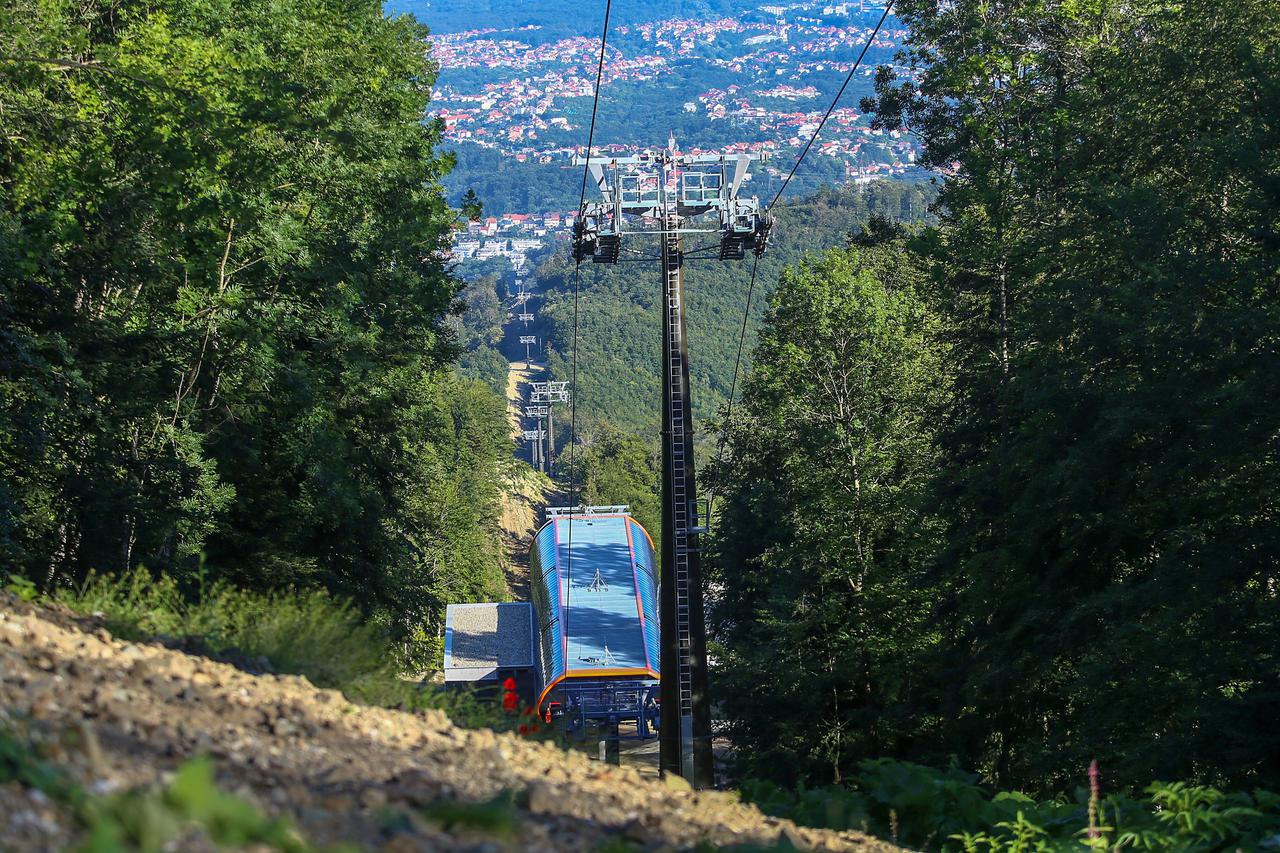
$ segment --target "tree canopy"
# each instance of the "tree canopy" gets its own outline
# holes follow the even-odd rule
[[[844,604],[855,593],[830,579],[861,576],[862,558],[850,549],[869,512],[831,436],[808,431],[804,368],[840,349],[807,316],[807,283],[865,305],[842,255],[784,276],[767,323],[740,419],[731,424],[731,460],[719,473],[726,490],[717,570],[730,591],[718,628],[729,691],[745,690],[749,670],[767,687],[761,710],[729,697],[735,725],[761,749],[750,767],[805,782],[832,781],[884,748],[903,758],[941,765],[953,757],[991,783],[1049,794],[1071,790],[1094,757],[1115,787],[1161,779],[1274,786],[1280,778],[1280,578],[1276,494],[1280,492],[1280,354],[1280,8],[1268,0],[1111,3],[901,1],[895,9],[913,33],[904,57],[877,72],[877,96],[864,104],[883,128],[909,127],[924,143],[923,162],[948,174],[936,206],[939,222],[908,242],[922,277],[915,290],[934,323],[897,358],[903,365],[944,354],[928,382],[940,404],[927,423],[894,424],[874,446],[903,478],[925,459],[928,487],[880,493],[887,505],[870,516],[910,525],[917,536],[874,565],[889,584],[872,615]],[[871,430],[881,383],[870,383],[845,427]],[[850,317],[850,337],[876,336],[885,321],[878,315]],[[896,389],[875,414],[884,418],[914,398]],[[775,736],[766,732],[763,707],[774,713]]]
[[[834,250],[784,273],[773,294],[723,458],[710,469],[712,489],[726,496],[718,506],[709,584],[717,666],[717,696],[732,721],[733,740],[743,751],[746,772],[787,782],[840,781],[857,757],[895,753],[922,723],[898,711],[931,695],[934,688],[912,668],[937,637],[929,624],[929,585],[923,567],[939,541],[939,526],[924,501],[937,457],[931,443],[944,369],[943,348],[929,341],[937,326],[916,290],[921,276],[899,244]]]
[[[257,588],[315,584],[354,598],[406,635],[434,631],[444,598],[501,594],[492,527],[499,461],[508,451],[500,400],[450,372],[460,343],[444,322],[460,286],[441,261],[457,218],[438,185],[452,161],[435,153],[439,127],[423,120],[436,70],[426,56],[425,30],[406,18],[385,18],[379,3],[324,0],[76,3],[20,0],[0,7],[0,466],[0,560],[48,587],[142,564],[193,583],[205,571]]]

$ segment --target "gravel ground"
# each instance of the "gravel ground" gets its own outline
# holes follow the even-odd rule
[[[407,713],[352,705],[338,692],[318,689],[299,676],[251,675],[232,666],[155,645],[124,643],[68,613],[32,606],[0,592],[0,725],[30,719],[40,731],[73,733],[58,760],[92,791],[108,791],[157,783],[186,758],[204,753],[215,758],[220,786],[250,799],[271,815],[289,817],[313,844],[354,843],[363,848],[396,851],[598,850],[609,839],[626,839],[638,849],[684,850],[698,843],[771,845],[784,840],[803,850],[889,851],[899,849],[860,834],[809,830],[763,815],[726,792],[691,792],[679,779],[666,783],[642,779],[634,769],[607,766],[558,748],[488,731],[458,729],[440,712]],[[68,815],[42,795],[11,784],[0,787],[0,848],[23,851],[64,849],[75,837]],[[514,838],[500,839],[465,831],[448,832],[418,811],[445,798],[480,803],[505,790],[518,794],[518,829]]]

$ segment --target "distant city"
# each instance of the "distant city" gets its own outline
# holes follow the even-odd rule
[[[762,159],[752,175],[761,196],[773,187],[813,132],[882,16],[882,2],[835,3],[805,2],[744,7],[740,13],[708,19],[668,18],[611,27],[605,58],[600,111],[593,155],[623,156],[660,145],[674,131],[682,150],[750,153]],[[485,204],[487,216],[460,237],[459,253],[477,259],[501,235],[540,239],[569,227],[579,187],[569,160],[583,152],[601,40],[589,30],[600,22],[582,20],[582,34],[553,38],[536,22],[431,34],[431,51],[441,69],[433,93],[433,117],[440,122],[443,143],[457,152],[458,164],[448,183],[453,191],[475,187]],[[795,189],[809,192],[820,184],[864,183],[879,179],[920,177],[916,141],[904,130],[875,129],[858,107],[879,64],[892,63],[908,33],[892,16],[871,43],[866,60],[826,124]],[[527,252],[507,246],[514,264]],[[900,77],[910,78],[911,69],[895,67]]]
[[[777,19],[770,23],[746,22],[728,18],[711,21],[672,19],[617,29],[615,36],[629,45],[641,42],[646,52],[629,53],[614,47],[607,56],[603,86],[651,81],[673,74],[676,62],[691,58],[742,77],[745,83],[704,89],[676,106],[687,114],[702,114],[708,122],[730,122],[742,141],[717,148],[770,154],[803,144],[826,108],[821,90],[805,79],[819,74],[837,82],[846,73],[871,32],[871,26],[822,24],[805,13],[820,11],[827,15],[861,15],[872,4],[803,4],[760,6]],[[599,41],[593,37],[573,37],[535,46],[520,40],[521,33],[537,28],[527,27],[503,31],[491,28],[433,36],[433,54],[443,70],[433,99],[448,142],[470,142],[522,162],[550,163],[579,153],[583,128],[562,110],[567,99],[591,97]],[[835,111],[819,153],[850,159],[850,175],[902,172],[914,161],[915,144],[897,131],[874,131],[852,103]],[[454,69],[487,69],[495,79],[463,86],[452,82]],[[897,49],[906,33],[901,29],[885,29],[872,46],[887,50]],[[629,153],[645,146],[616,142],[600,147],[605,153]],[[718,43],[728,49],[729,57],[707,56],[704,48]],[[868,147],[890,154],[872,161],[859,157]],[[679,73],[694,80],[698,75],[685,66]],[[870,78],[876,66],[868,65],[859,73]]]

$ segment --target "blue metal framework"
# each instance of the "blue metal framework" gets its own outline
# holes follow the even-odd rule
[[[617,680],[573,680],[562,684],[557,691],[559,706],[556,713],[564,722],[566,732],[572,735],[585,733],[588,723],[601,724],[614,730],[620,723],[634,723],[636,728],[634,737],[645,739],[655,736],[659,723],[658,684],[653,681]]]

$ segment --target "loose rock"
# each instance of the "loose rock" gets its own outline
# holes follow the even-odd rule
[[[898,848],[857,833],[798,829],[788,822],[770,819],[726,794],[694,794],[684,780],[670,775],[661,783],[641,779],[634,770],[598,764],[581,755],[505,734],[458,729],[439,711],[409,713],[352,705],[337,691],[317,690],[301,677],[249,674],[234,667],[159,645],[118,642],[97,623],[57,609],[39,608],[0,591],[0,721],[35,717],[49,733],[77,732],[77,755],[60,762],[86,790],[109,791],[157,784],[184,761],[198,755],[214,755],[221,789],[243,794],[267,814],[289,818],[314,845],[355,842],[364,847],[391,850],[594,850],[618,835],[646,849],[685,849],[697,843],[773,845],[781,836],[802,848],[845,851],[890,851]],[[0,835],[6,850],[28,851],[73,848],[79,829],[64,808],[11,783],[0,787]],[[483,804],[506,792],[516,795],[513,835],[488,836],[477,827],[445,829],[422,812],[443,800]]]

